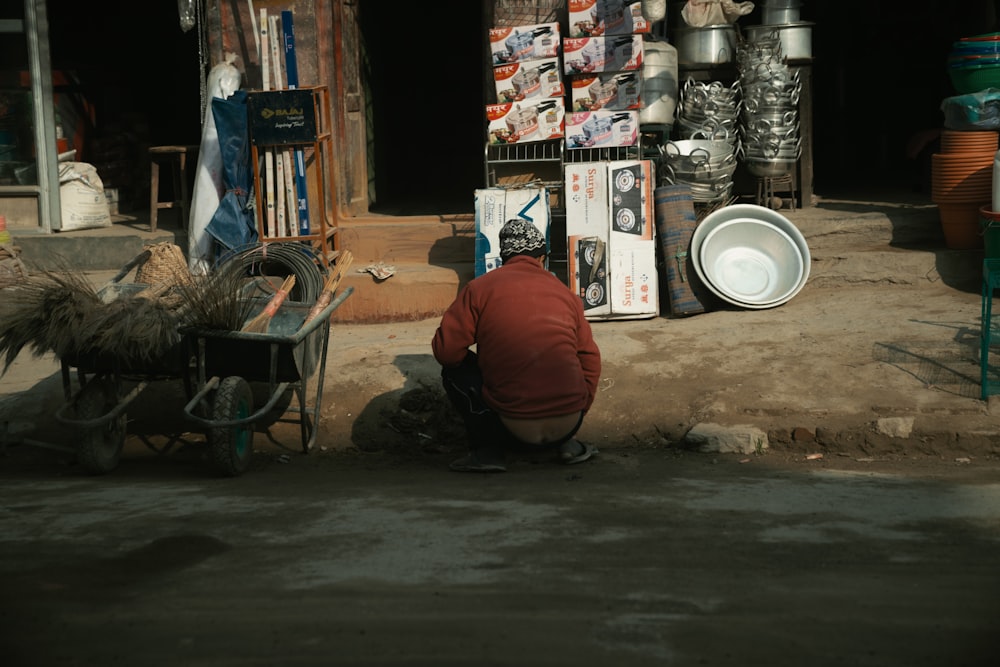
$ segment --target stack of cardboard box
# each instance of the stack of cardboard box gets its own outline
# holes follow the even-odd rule
[[[561,47],[561,36],[558,22],[514,27],[496,27],[489,30],[492,62],[497,93],[497,103],[486,106],[489,143],[496,145],[543,141],[562,138],[564,134],[565,96],[560,59]]]
[[[659,314],[659,304],[652,191],[655,174],[650,160],[619,160],[566,164],[565,169],[568,284],[583,300],[584,312],[588,319],[621,319],[654,317]]]
[[[643,45],[642,33],[650,33],[651,23],[642,16],[640,0],[569,0],[569,33],[563,41],[564,71],[569,80],[570,105],[565,128],[567,149],[634,146],[639,136],[639,118]]]

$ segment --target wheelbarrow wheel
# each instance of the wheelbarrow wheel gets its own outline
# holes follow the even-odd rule
[[[233,477],[241,475],[249,466],[253,451],[254,428],[252,424],[237,426],[220,426],[211,428],[208,435],[209,455],[212,465],[222,474]],[[245,418],[250,415],[253,408],[253,397],[252,390],[248,382],[239,376],[232,376],[222,379],[215,393],[212,410],[212,420],[222,422]]]
[[[95,427],[81,429],[77,449],[77,460],[88,473],[95,475],[107,474],[117,467],[124,446],[127,416],[123,413],[103,424]],[[79,419],[84,420],[95,419],[110,412],[117,404],[115,383],[109,378],[98,378],[90,381],[82,388],[76,402],[76,413]]]

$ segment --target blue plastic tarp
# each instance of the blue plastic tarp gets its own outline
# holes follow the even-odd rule
[[[230,250],[256,242],[258,237],[255,220],[252,194],[253,188],[253,177],[250,153],[247,111],[247,93],[243,90],[237,90],[227,99],[213,98],[211,104],[221,152],[224,195],[206,230],[220,244]]]

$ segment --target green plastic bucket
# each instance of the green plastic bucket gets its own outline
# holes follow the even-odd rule
[[[980,223],[984,238],[984,258],[995,258],[1000,259],[1000,212],[991,211],[987,206],[980,207]]]

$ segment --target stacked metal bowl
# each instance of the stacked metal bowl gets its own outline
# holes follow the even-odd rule
[[[734,204],[719,208],[706,216],[696,227],[691,239],[691,258],[698,277],[715,295],[734,305],[750,309],[766,309],[781,305],[792,299],[805,286],[810,274],[811,255],[805,237],[791,221],[776,211],[753,204]]]
[[[657,171],[660,176],[661,184],[680,185],[689,185],[694,202],[711,203],[729,198],[733,188],[733,175],[738,164],[736,145],[726,140],[702,137],[665,142],[661,147],[661,155]]]
[[[677,134],[682,139],[695,138],[695,134],[729,141],[734,144],[738,142],[739,113],[741,106],[741,94],[738,81],[729,86],[724,86],[720,81],[700,82],[689,78],[680,91],[676,115]]]
[[[727,87],[720,82],[699,82],[689,79],[680,91],[675,128],[680,139],[663,144],[660,148],[661,154],[658,172],[664,184],[685,184],[690,186],[695,202],[716,202],[729,197],[733,188],[732,178],[736,168],[740,149],[739,120],[741,101],[739,81]]]
[[[801,154],[801,142],[798,107],[801,84],[797,75],[788,67],[779,35],[772,33],[755,39],[742,42],[737,54],[737,65],[743,97],[739,128],[743,149],[742,158],[749,172],[758,177],[780,177],[792,172]]]

